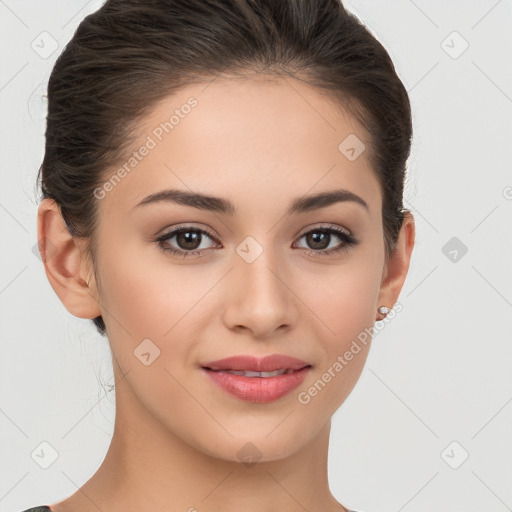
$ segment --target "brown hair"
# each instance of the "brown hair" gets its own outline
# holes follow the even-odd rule
[[[99,10],[85,17],[55,63],[48,84],[48,109],[44,158],[37,177],[41,179],[42,198],[55,199],[68,229],[74,237],[86,239],[87,252],[94,265],[96,251],[97,203],[94,191],[103,181],[106,173],[125,157],[136,137],[135,122],[150,111],[156,102],[190,84],[221,76],[261,73],[292,77],[324,90],[355,116],[370,135],[372,150],[367,154],[380,185],[383,198],[382,212],[386,259],[395,247],[404,218],[403,197],[406,162],[409,156],[412,136],[412,122],[409,98],[386,50],[354,15],[346,11],[340,0],[107,0]],[[92,319],[101,335],[105,334],[105,325],[101,316]]]

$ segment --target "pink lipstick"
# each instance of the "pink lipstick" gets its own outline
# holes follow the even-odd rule
[[[277,354],[261,358],[240,355],[200,364],[202,371],[217,385],[230,394],[246,401],[256,403],[267,403],[275,400],[289,393],[303,382],[313,365],[296,358]]]

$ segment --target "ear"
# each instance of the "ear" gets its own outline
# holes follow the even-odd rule
[[[399,236],[396,248],[390,255],[384,267],[384,271],[378,301],[378,306],[386,306],[390,308],[397,302],[407,274],[414,245],[415,235],[415,224],[413,215],[409,212],[406,212]]]
[[[47,277],[52,287],[68,311],[73,315],[80,318],[92,318],[102,315],[97,298],[96,284],[92,273],[86,271],[89,263],[83,250],[84,244],[83,240],[73,238],[69,231],[62,217],[58,206],[53,199],[44,198],[41,202],[38,209],[37,227],[38,235],[38,245]]]

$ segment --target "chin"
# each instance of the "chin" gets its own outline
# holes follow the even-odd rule
[[[206,444],[202,444],[196,448],[204,453],[212,457],[230,462],[242,463],[249,467],[256,463],[269,462],[281,460],[288,458],[301,449],[309,441],[306,439],[300,439],[295,432],[289,432],[289,436],[284,431],[278,434],[277,430],[269,435],[267,431],[264,433],[255,433],[255,436],[248,435],[247,430],[242,435],[227,439],[225,435],[223,440],[209,438]]]

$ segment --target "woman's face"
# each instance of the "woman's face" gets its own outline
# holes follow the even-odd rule
[[[350,393],[360,375],[368,353],[369,337],[360,335],[375,324],[378,305],[387,304],[380,288],[385,269],[380,187],[368,163],[368,134],[323,94],[295,80],[266,81],[262,78],[240,81],[217,79],[210,84],[196,84],[159,103],[141,125],[135,152],[109,174],[97,193],[100,218],[97,263],[100,308],[115,358],[126,375],[117,390],[119,411],[132,424],[145,415],[202,452],[227,460],[240,461],[241,448],[254,445],[262,462],[287,456],[313,440]],[[266,401],[244,400],[216,384],[202,368],[203,363],[237,355],[261,356],[280,354],[297,358],[311,365],[302,384],[277,399],[269,390]],[[362,200],[304,201],[308,197],[344,189]],[[168,190],[181,191],[187,202],[171,199],[139,205],[146,197]],[[217,200],[190,199],[193,194],[212,196]],[[222,211],[220,203],[232,203],[232,211]],[[358,243],[332,232],[330,228],[340,230]],[[136,408],[137,420],[126,408]],[[299,198],[301,208],[290,209]],[[177,227],[185,228],[181,234],[172,233]],[[344,354],[352,350],[350,361]]]

